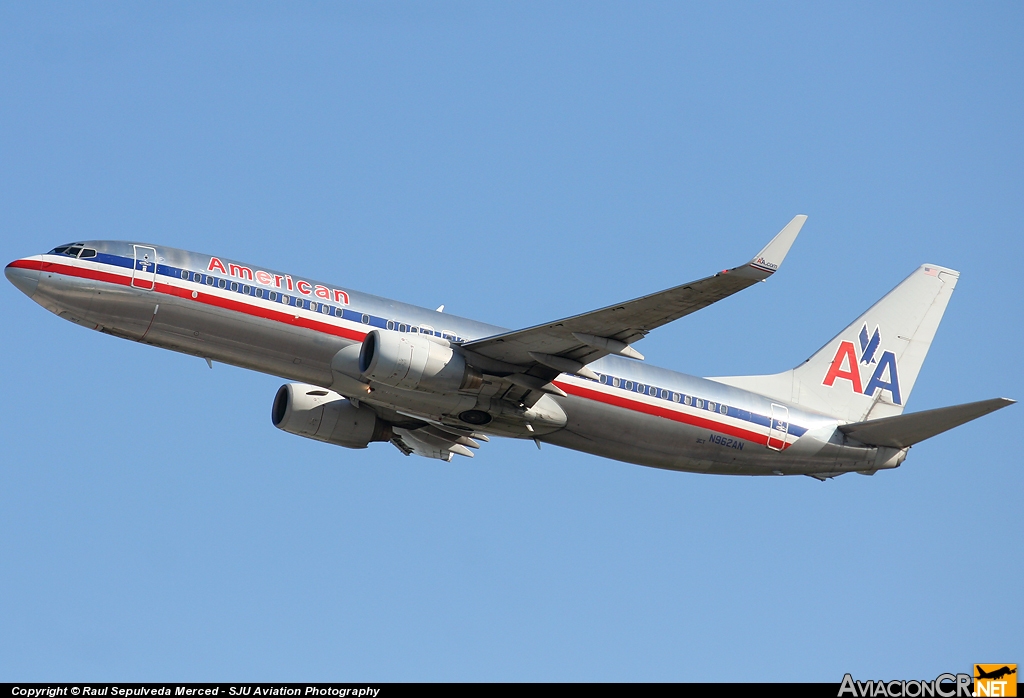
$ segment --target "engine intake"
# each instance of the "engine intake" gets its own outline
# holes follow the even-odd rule
[[[349,448],[366,448],[370,442],[392,439],[391,426],[382,420],[370,409],[354,405],[351,401],[336,393],[313,385],[294,383],[282,385],[275,397],[272,409],[272,421],[275,426],[289,433]]]
[[[359,355],[359,369],[363,379],[403,389],[445,393],[479,388],[482,383],[482,374],[466,364],[464,357],[452,349],[448,342],[415,334],[373,331],[365,337]]]

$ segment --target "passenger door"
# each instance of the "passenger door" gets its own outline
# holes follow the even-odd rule
[[[146,290],[153,290],[155,287],[155,280],[157,264],[157,257],[155,248],[138,245],[134,245],[134,255],[135,259],[134,264],[132,282],[132,286],[138,288]]]
[[[773,403],[771,406],[771,418],[767,442],[767,448],[781,451],[785,446],[788,433],[789,417],[789,412],[788,407]]]

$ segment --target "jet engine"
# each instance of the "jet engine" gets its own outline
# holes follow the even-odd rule
[[[444,393],[477,388],[482,384],[482,374],[466,364],[464,357],[452,349],[450,344],[445,340],[418,334],[374,331],[365,336],[359,355],[359,369],[363,379],[407,390],[421,390]]]
[[[351,401],[336,393],[313,385],[294,383],[282,385],[275,397],[272,409],[272,421],[275,426],[289,433],[349,448],[366,448],[371,441],[389,441],[392,437],[391,426],[379,418],[371,409],[354,405]]]

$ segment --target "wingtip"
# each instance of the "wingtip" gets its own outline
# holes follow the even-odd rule
[[[807,215],[798,214],[751,260],[750,265],[770,274],[778,270],[807,219]]]

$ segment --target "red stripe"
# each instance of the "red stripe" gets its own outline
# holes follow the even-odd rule
[[[321,332],[361,342],[367,334],[303,317],[295,317],[294,313],[281,312],[199,291],[197,298],[191,298],[192,290],[157,282],[155,292],[294,326]],[[568,383],[557,381],[556,385],[569,394],[626,409],[668,419],[765,445],[768,439],[766,435],[696,416]],[[45,265],[48,272],[52,272],[131,287],[131,278],[97,270],[31,260],[17,260],[8,266],[30,269],[41,269]],[[783,449],[791,445],[785,442]]]
[[[18,268],[34,270],[42,270],[43,262],[39,260],[21,259],[17,259],[6,266],[10,268]]]
[[[718,422],[705,418],[626,398],[585,387],[559,381],[553,383],[569,394],[626,409],[668,419],[754,442],[766,446],[769,436],[731,425]],[[792,444],[785,443],[783,449]]]
[[[245,314],[301,328],[333,335],[361,342],[367,334],[302,316],[296,317],[294,313],[274,310],[196,290],[197,298],[192,298],[193,290],[183,288],[160,282],[156,282],[154,292]],[[46,271],[125,286],[131,286],[131,278],[120,275],[87,268],[73,267],[57,263],[49,263]],[[24,264],[22,268],[35,268]]]

